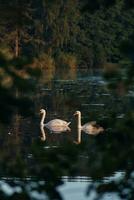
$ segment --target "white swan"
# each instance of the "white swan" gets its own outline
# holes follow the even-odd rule
[[[40,112],[42,115],[41,121],[40,122],[40,126],[44,126],[51,130],[53,132],[61,132],[69,130],[70,132],[70,128],[67,126],[72,122],[67,122],[63,120],[59,119],[54,119],[50,121],[49,122],[44,124],[44,122],[46,114],[46,110],[42,109],[41,108]]]
[[[80,111],[76,111],[74,114],[74,115],[78,115],[78,128],[82,130],[86,133],[94,135],[96,135],[103,132],[104,130],[104,128],[99,126],[100,125],[97,125],[96,121],[92,121],[83,125],[81,125],[81,112]]]

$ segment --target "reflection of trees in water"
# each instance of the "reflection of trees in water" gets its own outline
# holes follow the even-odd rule
[[[61,69],[62,68],[58,69],[57,68],[56,75],[57,76],[62,80],[75,80],[77,76],[77,68],[72,68],[74,69],[69,68],[65,68]]]
[[[9,56],[5,54],[0,51],[0,66],[2,70],[0,74],[0,96],[1,100],[0,107],[1,111],[0,116],[0,121],[5,123],[10,121],[12,117],[12,114],[16,113],[17,110],[21,115],[25,115],[26,116],[28,112],[24,112],[27,110],[30,114],[31,112],[31,106],[33,105],[30,96],[32,90],[32,93],[35,87],[35,79],[36,81],[39,74],[39,71],[35,68],[34,68],[30,65],[31,61],[29,58],[25,57],[21,57],[15,58],[13,56],[7,57]],[[22,96],[22,92],[23,90],[23,94]]]
[[[133,141],[132,126],[133,126],[132,111],[123,117],[119,116],[118,118],[119,113],[124,113],[124,109],[127,109],[129,105],[127,105],[128,99],[125,97],[121,99],[114,96],[110,96],[106,97],[102,95],[102,97],[109,107],[103,107],[105,116],[108,117],[102,120],[105,125],[112,128],[107,134],[101,135],[94,137],[84,134],[82,134],[82,141],[80,145],[75,145],[70,135],[54,135],[46,133],[48,138],[45,142],[37,141],[35,143],[31,141],[29,142],[22,136],[18,137],[18,140],[12,135],[8,137],[8,151],[4,152],[7,146],[3,146],[3,151],[2,149],[0,158],[2,165],[2,173],[8,177],[17,177],[21,178],[32,177],[33,179],[26,184],[26,182],[15,182],[16,181],[7,182],[12,186],[13,183],[22,188],[21,196],[25,195],[28,199],[30,194],[25,190],[27,184],[32,192],[32,185],[36,184],[36,191],[46,192],[51,199],[61,199],[60,195],[56,189],[58,185],[62,184],[61,177],[64,175],[72,176],[81,175],[89,176],[93,179],[92,188],[88,187],[88,195],[94,188],[101,197],[106,191],[115,191],[122,195],[124,188],[130,187],[131,190],[131,184],[129,187],[129,181],[134,179],[131,176],[133,161]],[[126,170],[126,175],[121,182],[102,183],[103,178],[113,175],[115,171]],[[54,94],[58,99],[53,106],[59,111],[65,96],[66,98],[66,93],[60,92],[62,93],[55,92]],[[90,112],[94,112],[96,108],[88,103],[89,97],[86,100],[90,109],[92,109]],[[88,85],[84,84],[84,96],[88,91]],[[13,158],[9,162],[2,164],[8,157]],[[77,89],[74,96],[74,99],[79,96],[79,92]],[[68,98],[71,99],[73,91],[69,91],[70,93]],[[99,179],[101,182],[97,187],[95,184]],[[95,91],[101,95],[102,89],[97,90]],[[51,148],[44,148],[51,144]],[[15,193],[13,197],[17,197],[18,193]],[[43,180],[42,185],[40,185],[40,180]],[[16,121],[18,127],[20,122]],[[64,88],[64,84],[59,86]],[[78,100],[79,105],[82,100]],[[89,113],[88,109],[85,115]],[[84,121],[86,121],[86,117],[84,117]],[[78,135],[78,143],[80,139]],[[25,187],[21,187],[23,183]],[[54,148],[55,145],[59,147]],[[130,190],[129,195],[132,194]],[[29,125],[33,127],[33,124]]]
[[[32,185],[36,184],[35,191],[45,192],[50,198],[56,199],[60,199],[59,194],[57,190],[57,186],[62,184],[61,177],[64,176],[78,176],[82,175],[91,177],[93,181],[87,192],[90,196],[90,191],[96,190],[101,197],[106,191],[110,192],[115,191],[122,195],[125,188],[129,188],[129,194],[131,198],[127,197],[127,199],[133,199],[131,192],[133,192],[131,181],[133,181],[132,173],[133,171],[133,162],[134,158],[133,153],[133,136],[129,134],[126,142],[126,133],[110,133],[99,135],[95,137],[84,134],[82,136],[82,143],[78,145],[68,141],[61,144],[56,147],[52,145],[51,148],[47,148],[48,146],[47,141],[41,142],[40,140],[33,143],[32,146],[26,147],[22,146],[22,141],[15,142],[16,139],[12,136],[8,136],[7,140],[4,146],[2,146],[1,151],[0,161],[10,158],[9,162],[4,162],[1,168],[2,176],[11,177],[14,179],[6,182],[12,187],[14,181],[14,185],[22,187],[22,192],[18,195],[22,196],[25,192],[25,195],[30,196],[31,194],[25,190],[27,185],[32,193]],[[125,176],[119,181],[104,182],[102,181],[104,177],[108,177],[113,175],[117,171],[124,171]],[[33,177],[28,181],[23,183],[22,179],[28,177]],[[14,177],[20,178],[20,182],[15,181]],[[13,197],[17,197],[18,193],[14,193]],[[61,136],[56,134],[57,139]],[[2,192],[5,197],[7,195]],[[7,150],[5,153],[5,147]],[[99,181],[99,184],[95,184]],[[130,148],[130,144],[132,145]]]

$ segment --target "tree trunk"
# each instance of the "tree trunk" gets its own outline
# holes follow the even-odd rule
[[[19,55],[19,31],[20,30],[16,29],[16,33],[15,44],[15,57],[17,58]]]

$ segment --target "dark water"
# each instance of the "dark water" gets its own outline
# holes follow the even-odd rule
[[[32,99],[35,105],[34,110],[35,115],[27,118],[24,118],[17,113],[13,118],[11,123],[3,131],[4,135],[4,139],[1,139],[3,157],[0,159],[5,159],[4,151],[8,152],[8,159],[11,160],[13,155],[21,155],[24,160],[25,158],[31,167],[33,160],[33,153],[29,147],[38,140],[43,152],[48,152],[54,150],[59,156],[61,147],[63,152],[64,146],[66,150],[60,159],[56,157],[56,159],[63,160],[59,165],[62,169],[58,176],[60,175],[64,183],[62,186],[58,186],[57,189],[60,192],[63,199],[96,199],[96,192],[94,187],[89,193],[90,185],[96,185],[114,182],[118,182],[123,179],[127,169],[133,165],[132,158],[133,152],[130,147],[132,140],[130,133],[132,130],[129,123],[127,128],[122,127],[123,122],[128,111],[133,109],[134,95],[132,90],[122,96],[108,89],[108,84],[104,79],[101,71],[81,70],[74,70],[58,72],[48,71],[44,74],[43,81],[38,85],[35,93],[33,93]],[[55,133],[46,128],[40,129],[40,121],[41,117],[38,111],[42,108],[46,109],[47,114],[45,121],[47,122],[52,119],[59,118],[72,122],[69,126],[71,130]],[[82,124],[91,121],[96,121],[100,126],[104,127],[104,133],[95,136],[77,130],[77,118],[73,116],[73,115],[76,110],[80,110],[82,114]],[[121,199],[118,194],[118,188],[116,192],[113,189],[113,193],[107,193],[100,197],[105,200],[113,199],[115,200]],[[1,185],[6,192],[12,193],[11,188],[1,183]],[[34,192],[30,194],[35,195],[35,199],[45,199],[44,195],[39,196]],[[53,158],[46,160],[53,165]],[[71,152],[72,154],[67,155],[67,152]],[[3,174],[2,173],[2,177],[8,177]],[[54,159],[54,166],[56,161]],[[73,146],[76,148],[74,151]],[[75,152],[77,155],[75,158]]]

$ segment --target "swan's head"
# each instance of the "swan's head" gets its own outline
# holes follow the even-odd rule
[[[46,115],[46,111],[44,109],[40,109],[40,113],[43,114],[45,113]]]
[[[73,114],[76,115],[80,115],[82,113],[79,111],[77,111]]]

